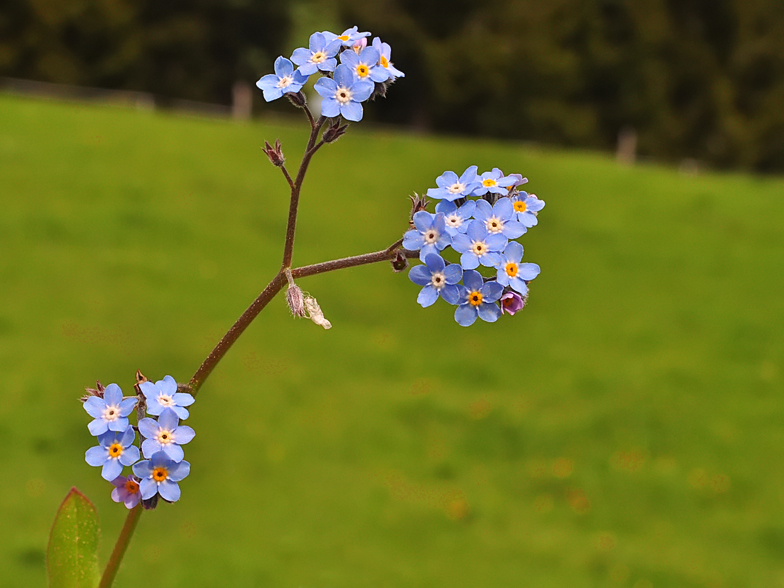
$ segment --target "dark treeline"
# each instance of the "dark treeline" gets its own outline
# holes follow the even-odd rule
[[[371,31],[393,45],[392,59],[408,76],[390,93],[384,108],[371,109],[382,120],[442,131],[523,139],[572,146],[612,149],[622,128],[636,129],[640,154],[666,160],[695,158],[717,167],[737,167],[762,171],[784,171],[784,1],[772,0],[499,0],[435,2],[424,0],[341,0],[296,2],[297,11],[284,2],[147,0],[5,0],[0,16],[0,75],[106,87],[145,90],[160,95],[228,103],[234,80],[253,80],[270,71],[274,57],[306,44],[307,38],[291,39],[292,14],[323,11],[326,4],[336,21]]]

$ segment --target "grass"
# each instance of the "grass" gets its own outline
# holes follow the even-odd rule
[[[655,166],[621,168],[605,156],[493,142],[417,136],[353,125],[347,137],[318,153],[305,184],[294,264],[303,264],[380,249],[395,241],[405,229],[409,193],[424,191],[444,169],[461,170],[471,164],[523,172],[547,205],[537,226],[522,238],[527,259],[543,267],[526,310],[512,318],[462,329],[442,302],[424,311],[415,302],[418,288],[383,264],[309,278],[300,285],[318,297],[333,330],[291,319],[280,297],[261,315],[206,383],[188,421],[198,435],[186,450],[193,467],[179,503],[144,514],[115,585],[128,588],[153,577],[160,585],[299,588],[528,586],[533,587],[721,587],[784,586],[784,406],[782,398],[784,328],[784,180],[725,174],[689,176]],[[6,483],[1,491],[0,585],[43,586],[47,532],[59,502],[74,484],[94,500],[103,522],[102,562],[124,521],[124,509],[109,500],[109,486],[82,458],[92,441],[76,397],[97,379],[130,389],[137,367],[156,380],[167,374],[186,382],[212,346],[279,267],[287,206],[285,183],[259,149],[277,136],[294,162],[305,140],[304,125],[283,121],[248,124],[0,96],[0,370],[0,432]]]

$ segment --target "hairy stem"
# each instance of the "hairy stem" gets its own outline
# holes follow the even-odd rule
[[[120,564],[127,549],[143,510],[141,504],[136,504],[138,505],[129,510],[127,517],[105,569],[100,581],[98,588],[109,588],[113,582],[119,569]]]
[[[298,208],[300,194],[305,175],[309,164],[312,157],[323,144],[323,141],[316,144],[319,132],[321,128],[326,120],[325,116],[320,116],[318,120],[312,125],[311,133],[295,180],[291,190],[291,195],[282,266],[282,271],[290,267],[292,258]]]
[[[253,302],[232,326],[204,361],[189,382],[190,392],[195,396],[199,389],[210,374],[243,332],[282,288],[286,283],[285,269],[276,275]],[[403,240],[399,240],[386,249],[375,252],[291,269],[291,275],[295,278],[305,277],[336,270],[390,260],[396,256]],[[417,252],[402,250],[405,256],[410,258],[419,256]]]

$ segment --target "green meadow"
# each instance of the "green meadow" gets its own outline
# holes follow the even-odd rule
[[[193,467],[178,503],[143,514],[115,586],[329,588],[541,587],[714,588],[784,586],[784,180],[732,174],[686,175],[656,164],[622,168],[609,155],[552,150],[524,144],[425,136],[355,124],[343,139],[317,153],[304,186],[294,259],[297,266],[382,249],[403,236],[412,192],[424,192],[445,169],[461,171],[470,164],[526,174],[529,188],[547,202],[538,225],[522,237],[525,259],[542,267],[524,311],[495,323],[459,327],[443,300],[424,310],[416,302],[418,287],[383,263],[302,279],[299,285],[317,297],[333,329],[291,318],[281,295],[257,319],[203,386],[188,422],[198,433],[185,452]],[[102,566],[125,518],[125,508],[110,501],[110,485],[83,458],[93,441],[78,397],[87,385],[116,382],[130,394],[135,372],[187,382],[208,352],[279,268],[288,205],[286,183],[259,148],[278,137],[293,168],[307,136],[298,118],[239,123],[108,106],[61,103],[0,95],[0,439],[3,480],[0,492],[0,586],[44,586],[46,537],[57,507],[73,485],[93,499],[102,522]]]

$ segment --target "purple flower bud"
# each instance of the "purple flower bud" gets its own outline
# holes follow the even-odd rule
[[[502,314],[509,313],[507,314],[513,315],[518,311],[523,309],[527,301],[527,296],[524,298],[515,292],[510,291],[502,295],[500,299]]]
[[[284,157],[279,139],[276,139],[274,147],[265,141],[265,145],[263,149],[264,152],[268,157],[271,163],[275,166],[280,167],[284,165],[285,161],[285,157]]]

